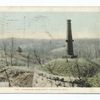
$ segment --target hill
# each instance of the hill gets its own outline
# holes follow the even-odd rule
[[[86,77],[88,74],[90,78],[92,76],[100,69],[99,65],[91,61],[81,58],[76,59],[72,59],[58,58],[59,59],[55,59],[44,65],[42,69],[43,70],[47,71],[49,73],[56,75],[66,76],[69,75],[76,77],[80,75],[79,74],[83,76],[84,77]]]

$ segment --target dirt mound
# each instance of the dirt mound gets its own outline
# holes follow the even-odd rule
[[[13,86],[24,87],[32,87],[33,75],[32,73],[26,73],[25,71],[25,73],[18,75],[12,82]]]
[[[9,67],[4,69],[5,70],[1,72],[0,75],[0,82],[9,82],[10,86],[13,87],[32,87],[33,73],[32,71],[24,68],[19,68],[14,66],[10,68]]]

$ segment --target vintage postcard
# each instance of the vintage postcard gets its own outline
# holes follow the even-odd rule
[[[58,6],[43,7],[35,6],[37,7],[20,6],[16,6],[9,7],[11,6],[5,7],[0,7],[0,93],[100,93],[100,36],[100,7],[98,6],[93,7],[69,6],[62,6],[64,7]]]

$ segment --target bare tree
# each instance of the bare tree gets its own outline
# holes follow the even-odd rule
[[[5,61],[7,67],[8,64],[7,57],[7,47],[6,43],[3,42],[3,49],[5,57]]]
[[[48,64],[47,68],[50,73],[53,74],[55,73],[53,72],[55,67],[56,67],[56,60],[55,60],[53,65],[49,64]]]
[[[30,53],[28,53],[27,58],[27,66],[29,69],[30,64],[29,66],[30,62]]]
[[[9,76],[6,70],[4,70],[8,81],[9,83],[9,87],[11,87],[11,84]]]
[[[6,72],[5,73],[6,77],[9,84],[9,87],[11,87],[11,83],[10,78],[8,74],[7,69],[4,69],[0,71],[0,73]]]
[[[11,52],[10,50],[11,56],[11,66],[13,66],[13,62],[14,50],[14,38],[12,36],[11,41]]]
[[[38,63],[41,67],[43,67],[41,58],[40,57],[36,51],[35,49],[34,51],[34,55]]]

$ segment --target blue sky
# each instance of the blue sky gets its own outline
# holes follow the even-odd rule
[[[18,37],[33,38],[37,37],[35,38],[65,38],[66,36],[66,21],[67,19],[71,19],[72,21],[72,25],[73,37],[76,38],[100,38],[100,13],[98,12],[7,12],[1,12],[0,15],[0,37],[12,37],[10,36]]]

